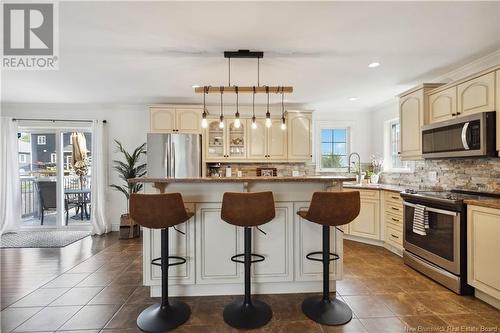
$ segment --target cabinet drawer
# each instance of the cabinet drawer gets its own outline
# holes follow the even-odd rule
[[[391,225],[399,230],[402,230],[403,226],[403,217],[387,213],[385,217],[386,223]]]
[[[390,202],[386,202],[385,205],[385,212],[391,214],[393,214],[397,216],[401,216],[402,218],[403,212],[403,205],[401,204],[397,204]]]
[[[386,191],[384,192],[386,201],[393,201],[396,203],[401,203],[402,205],[402,201],[403,201],[399,193],[396,192]]]
[[[358,189],[348,188],[344,188],[344,191],[348,191],[349,192],[354,191],[358,191],[360,192],[360,196],[361,198],[372,199],[379,199],[380,195],[379,190],[370,190]]]
[[[398,230],[390,225],[386,225],[386,231],[385,238],[386,242],[395,247],[401,249],[403,248],[403,235],[402,231]]]

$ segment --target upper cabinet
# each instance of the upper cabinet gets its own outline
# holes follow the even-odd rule
[[[248,160],[270,160],[275,161],[287,160],[287,132],[280,129],[281,119],[272,119],[272,125],[269,129],[265,125],[265,119],[257,119],[256,123],[257,127],[249,130],[248,139],[249,144],[248,153]],[[252,121],[248,121],[250,125]]]
[[[150,107],[150,131],[160,133],[190,133],[201,134],[201,117],[202,109],[198,107],[191,108],[187,107],[177,108],[179,107]]]
[[[458,115],[467,115],[482,112],[495,111],[495,72],[488,73],[460,84],[457,87],[458,105]]]
[[[312,139],[311,135],[312,131],[312,120],[311,113],[305,113],[301,112],[289,111],[287,114],[287,123],[288,145],[288,160],[295,161],[310,161],[312,158]]]
[[[453,87],[446,89],[429,95],[429,122],[431,123],[448,120],[456,116],[457,112],[457,102],[456,87]]]
[[[421,158],[422,145],[421,134],[421,127],[424,122],[424,107],[425,97],[423,88],[400,97],[399,107],[400,121],[400,153],[401,159],[417,159]]]
[[[244,160],[247,156],[247,124],[246,120],[241,120],[240,128],[235,127],[235,118],[226,118],[223,129],[219,127],[219,119],[208,119],[208,126],[205,132],[205,141],[206,149],[205,160],[210,161],[237,160]]]

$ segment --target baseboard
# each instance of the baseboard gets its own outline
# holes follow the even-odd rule
[[[383,247],[390,251],[391,252],[401,257],[402,257],[403,253],[403,251],[381,240],[370,239],[357,236],[349,235],[344,234],[343,238],[349,240],[358,242],[371,245]]]
[[[385,248],[391,252],[401,257],[403,256],[403,250],[393,246],[387,243],[384,243],[384,248]]]
[[[497,299],[477,289],[475,289],[475,297],[489,304],[499,310],[500,310],[500,300]]]
[[[201,296],[236,295],[242,295],[244,288],[243,284],[240,283],[236,284],[227,284],[185,285],[168,285],[169,296]],[[280,283],[278,282],[272,283],[258,283],[252,284],[252,294],[273,294],[296,293],[318,293],[322,291],[322,281],[313,281],[309,282]],[[154,286],[150,286],[150,297],[161,297],[161,286],[156,285]],[[333,293],[336,289],[336,281],[330,280],[330,289]]]

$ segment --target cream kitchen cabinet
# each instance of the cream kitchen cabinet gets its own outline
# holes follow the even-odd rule
[[[155,107],[150,107],[150,131],[160,133],[192,133],[196,134],[201,133],[201,117],[202,109],[194,107],[192,108],[185,107],[181,108],[175,107]]]
[[[496,83],[495,87],[496,101],[496,130],[497,150],[500,157],[500,70],[496,70]]]
[[[292,111],[288,111],[286,119],[287,121],[288,145],[288,160],[293,161],[311,161],[312,157],[312,139],[311,135],[312,131],[312,120],[311,113]]]
[[[428,101],[427,92],[431,89],[438,87],[441,84],[424,84],[416,88],[400,95],[399,105],[400,125],[400,155],[402,160],[413,160],[422,158],[422,149],[421,128],[424,123],[425,116],[428,112]]]
[[[457,115],[457,89],[454,85],[454,87],[449,88],[429,95],[429,122],[431,123],[443,121],[451,119]]]
[[[385,227],[385,243],[390,245],[400,251],[404,250],[403,249],[403,201],[398,192],[384,191],[384,203],[383,207],[384,211]]]
[[[500,305],[500,209],[496,209],[469,205],[467,212],[467,248],[468,282],[471,286],[475,287],[477,297],[477,291],[495,299]]]
[[[235,118],[226,118],[224,121],[224,128],[219,127],[220,119],[208,119],[208,125],[205,131],[205,160],[215,162],[220,161],[233,160],[242,161],[246,159],[247,155],[247,121],[242,118],[240,122],[241,124],[239,128],[235,127]]]
[[[360,195],[361,205],[360,212],[357,218],[348,225],[348,231],[349,235],[379,240],[380,238],[380,192],[377,190],[360,190]]]
[[[253,129],[251,127],[248,133],[248,149],[247,160],[262,160],[276,161],[287,160],[287,132],[280,129],[281,119],[272,119],[272,125],[269,129],[265,125],[265,119],[256,119],[257,128]],[[248,120],[249,125],[251,125],[251,120]]]
[[[458,110],[457,115],[467,115],[482,112],[495,111],[495,72],[491,72],[457,85],[457,92],[458,100],[457,104]]]

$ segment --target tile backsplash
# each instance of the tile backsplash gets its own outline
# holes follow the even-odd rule
[[[382,173],[380,181],[382,183],[401,185],[411,185],[423,189],[442,190],[459,189],[484,192],[500,193],[500,158],[473,158],[469,159],[451,159],[415,161],[415,172],[411,173]]]
[[[223,176],[225,173],[225,167],[230,166],[232,170],[232,176],[235,177],[238,170],[242,172],[242,176],[256,176],[257,168],[277,168],[277,176],[292,176],[292,171],[298,171],[302,175],[314,175],[316,172],[314,163],[300,163],[287,162],[283,163],[221,163],[221,169]],[[214,163],[210,164],[207,165],[214,165]]]

